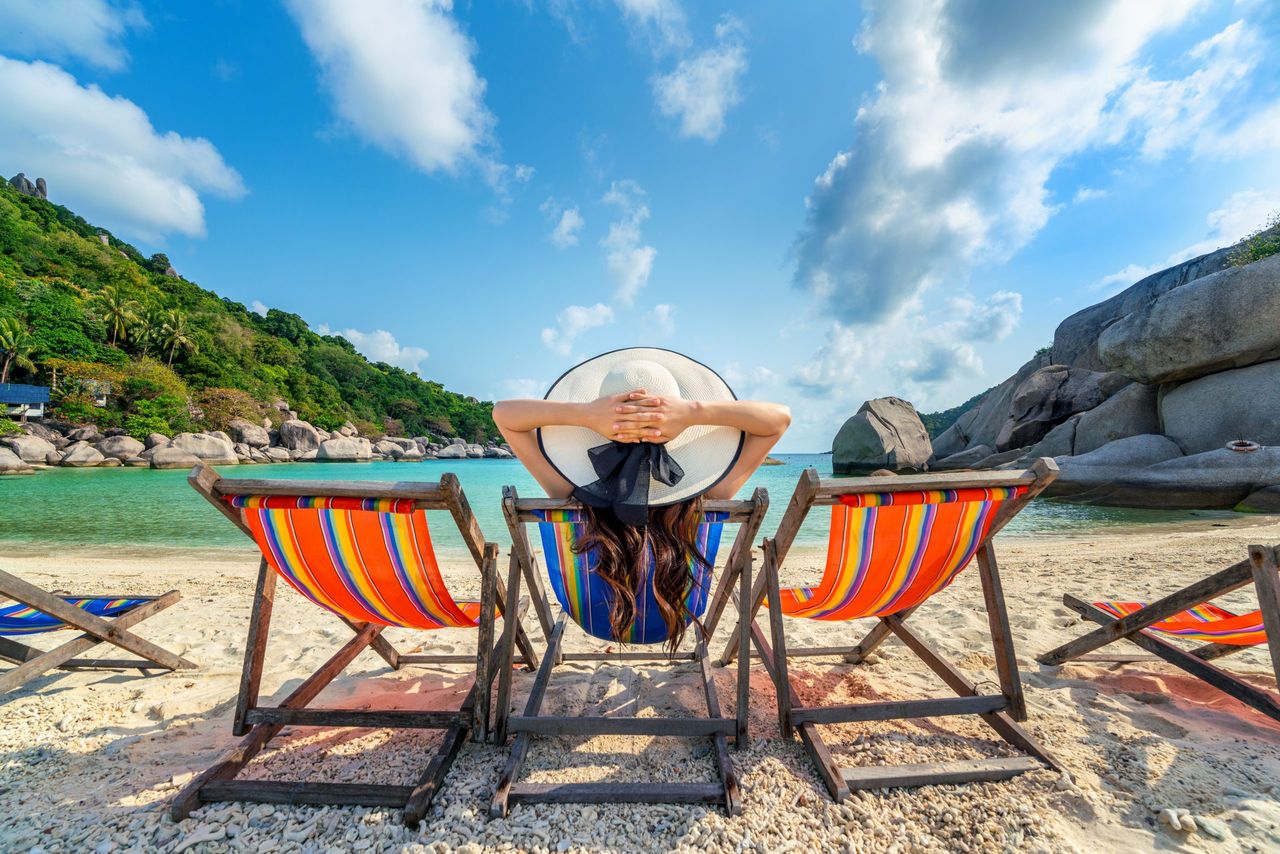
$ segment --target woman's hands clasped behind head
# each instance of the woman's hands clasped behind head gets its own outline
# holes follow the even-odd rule
[[[677,437],[687,428],[693,424],[693,417],[698,404],[684,399],[649,395],[646,389],[637,389],[630,392],[601,399],[611,401],[612,415],[608,431],[598,431],[614,441],[625,443],[666,443]]]

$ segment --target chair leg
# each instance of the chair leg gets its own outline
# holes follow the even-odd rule
[[[1249,548],[1252,571],[1274,673],[1280,687],[1280,580],[1277,567],[1280,562],[1280,550],[1254,545]]]
[[[484,742],[489,739],[491,673],[490,664],[495,626],[496,600],[498,583],[497,574],[497,562],[498,548],[496,544],[486,543],[482,565],[481,608],[478,628],[472,735],[473,741]],[[511,609],[504,622],[518,621],[515,609]]]
[[[735,743],[737,750],[745,750],[749,742],[750,662],[750,621],[745,618],[745,614],[740,614],[737,629],[740,648],[748,652],[738,657],[737,670],[737,710],[736,714],[737,732]],[[739,602],[747,602],[752,585],[752,571],[753,557],[749,550],[744,559],[742,569],[739,575]]]
[[[235,707],[232,730],[235,736],[244,736],[250,728],[244,723],[247,710],[257,705],[273,606],[277,575],[263,558],[260,564],[244,657],[240,687]]]
[[[984,598],[992,639],[997,671],[1002,690],[1009,702],[1009,714],[1015,721],[1024,722],[1028,717],[1008,616],[993,545],[989,539],[978,552],[977,559]]]
[[[763,573],[754,579],[748,605],[744,609],[740,602],[740,614],[747,612],[754,614],[764,599],[765,593],[766,575]],[[733,633],[729,638],[725,649],[719,661],[720,666],[727,666],[732,663],[735,657],[739,652],[739,646],[741,633]],[[743,646],[743,655],[750,655],[749,647]]]
[[[513,615],[504,619],[503,632],[499,653],[500,664],[498,689],[496,703],[497,707],[493,741],[497,744],[505,744],[507,737],[507,723],[510,712],[510,697],[515,648],[514,640],[515,628],[511,621],[520,619],[516,616],[521,579],[520,562],[513,548],[510,558],[505,613]],[[537,596],[536,591],[531,591],[531,595]]]
[[[780,598],[780,584],[778,572],[776,545],[773,540],[767,538],[764,542],[764,574],[768,589],[768,604],[775,670],[777,674],[776,689],[780,728],[783,738],[790,739],[793,734],[791,715],[793,700],[790,693],[790,686],[783,620]]]

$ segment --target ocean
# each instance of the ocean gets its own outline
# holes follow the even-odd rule
[[[250,542],[187,485],[185,470],[51,468],[32,475],[0,478],[0,541],[27,548],[67,546],[113,548],[244,548]],[[485,460],[261,465],[220,468],[225,477],[402,481],[433,481],[446,471],[456,473],[486,537],[506,548],[509,542],[500,507],[501,487],[513,483],[524,497],[541,496],[541,490],[517,460]],[[1119,526],[1235,518],[1241,515],[1223,511],[1161,511],[1079,506],[1037,500],[1005,529],[1008,537],[1082,534]],[[831,456],[824,454],[777,455],[784,464],[761,467],[742,492],[746,498],[757,485],[769,491],[771,506],[761,533],[774,531],[803,468],[815,467],[823,477],[831,475]],[[828,523],[826,512],[812,512],[797,539],[797,545],[817,547],[825,543]],[[461,541],[446,515],[431,527],[440,551],[462,550]]]

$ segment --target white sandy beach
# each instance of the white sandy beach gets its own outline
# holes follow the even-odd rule
[[[0,849],[9,851],[430,850],[628,851],[632,850],[1061,851],[1280,851],[1280,726],[1162,662],[1041,668],[1032,656],[1083,632],[1082,621],[1060,604],[1061,593],[1149,597],[1164,593],[1243,558],[1248,542],[1280,543],[1280,522],[1260,520],[1057,539],[1006,539],[999,544],[1002,572],[1031,712],[1030,728],[1070,773],[1034,772],[1008,782],[859,794],[840,806],[830,802],[799,743],[779,739],[771,684],[758,664],[752,674],[752,745],[733,757],[743,781],[744,815],[732,819],[711,808],[672,806],[516,806],[508,820],[486,820],[487,801],[507,751],[468,743],[419,831],[405,830],[393,813],[374,809],[214,805],[175,825],[164,808],[179,786],[235,742],[228,719],[238,680],[257,561],[251,549],[232,552],[47,553],[9,549],[2,566],[54,590],[157,593],[180,587],[183,602],[142,624],[139,633],[199,662],[200,670],[141,678],[133,673],[53,672],[0,703]],[[288,730],[247,774],[403,783],[420,771],[437,733]],[[711,780],[714,771],[704,742],[604,737],[535,743],[525,780],[676,777]],[[676,677],[660,666],[590,668],[568,664],[556,671],[545,708],[565,713],[636,708],[658,715],[702,710],[697,680],[687,664]],[[981,723],[949,719],[826,728],[844,762],[929,761],[996,753],[1006,749]],[[793,670],[806,701],[943,696],[948,692],[895,640],[868,664],[831,666],[835,659],[801,659]],[[455,704],[470,683],[467,668],[389,670],[368,651],[323,696],[326,705],[429,708]],[[911,624],[977,681],[993,683],[992,659],[976,572],[969,572],[918,611]],[[350,631],[282,586],[263,684],[277,699],[323,661]],[[788,638],[793,644],[841,643],[870,627],[787,621]],[[418,633],[388,632],[399,648],[471,649],[467,632]],[[1250,650],[1225,661],[1260,685],[1276,689],[1264,650]],[[793,554],[784,582],[815,581],[823,555]],[[476,593],[475,570],[459,562],[447,573],[462,596]],[[1157,818],[1163,808],[1186,809],[1198,830],[1174,830]],[[718,674],[725,713],[733,710],[733,670]],[[566,648],[591,649],[591,640],[570,626]],[[517,674],[515,703],[521,706],[532,676]],[[1224,601],[1252,609],[1251,588]],[[722,628],[712,651],[718,655],[727,634]]]

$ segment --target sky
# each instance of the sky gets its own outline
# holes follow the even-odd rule
[[[319,332],[344,335],[364,353],[483,399],[539,395],[572,363],[623,346],[677,349],[719,370],[739,395],[787,402],[794,422],[779,451],[826,451],[839,425],[868,398],[897,394],[926,412],[950,407],[1001,381],[1047,343],[1061,319],[1170,264],[1236,241],[1280,210],[1280,5],[1262,0],[1076,0],[896,0],[892,2],[692,2],[688,0],[225,0],[178,4],[122,0],[0,0],[0,172],[47,178],[50,197],[148,253],[165,251],[180,274],[246,306],[299,313]]]

